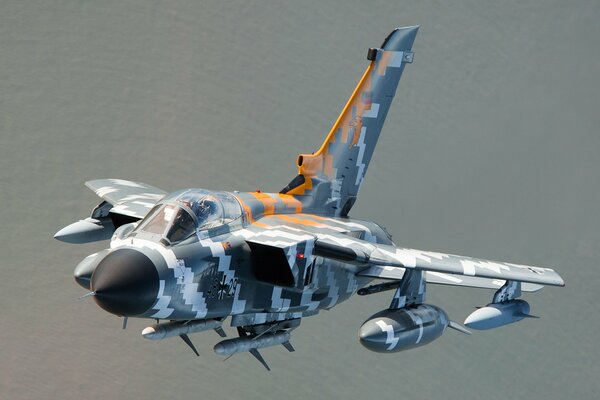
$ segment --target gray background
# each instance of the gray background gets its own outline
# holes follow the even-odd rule
[[[362,398],[565,399],[596,398],[600,389],[598,296],[600,145],[599,121],[600,3],[596,1],[405,1],[152,2],[128,1],[0,2],[0,255],[0,399],[275,398]],[[357,329],[366,318],[390,304],[389,294],[352,299],[333,310],[305,320],[293,336],[296,354],[277,347],[263,352],[275,371],[268,373],[246,353],[224,362],[211,351],[219,337],[209,332],[192,337],[202,356],[196,358],[179,339],[157,343],[143,340],[139,334],[148,322],[133,320],[124,332],[119,319],[100,310],[91,300],[75,300],[85,292],[73,282],[72,269],[85,256],[107,246],[105,242],[76,247],[52,240],[54,231],[86,215],[99,200],[82,185],[87,179],[115,177],[143,181],[171,191],[183,187],[277,191],[295,175],[295,157],[318,148],[365,67],[367,47],[378,46],[394,26],[421,24],[414,48],[416,61],[406,69],[353,215],[386,224],[399,245],[558,268],[568,285],[524,296],[542,318],[467,337],[451,331],[426,348],[390,355],[371,354],[357,342]],[[429,301],[447,310],[458,321],[491,299],[490,291],[429,286]]]

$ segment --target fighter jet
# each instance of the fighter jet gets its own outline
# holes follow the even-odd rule
[[[82,243],[110,239],[110,247],[89,256],[78,264],[74,273],[76,281],[101,308],[124,319],[124,328],[128,317],[144,318],[156,321],[141,332],[144,339],[159,340],[179,336],[199,355],[188,335],[213,329],[223,338],[226,319],[237,331],[236,337],[222,340],[213,347],[216,354],[229,357],[238,352],[249,352],[269,369],[258,349],[281,344],[292,352],[291,335],[302,319],[332,308],[356,294],[363,296],[393,290],[390,306],[369,317],[360,327],[358,333],[360,343],[374,352],[391,353],[424,345],[440,337],[448,327],[469,334],[469,330],[450,319],[442,308],[425,303],[427,283],[494,289],[492,301],[469,315],[463,324],[472,329],[491,329],[530,317],[528,302],[518,298],[522,292],[535,292],[545,285],[564,286],[564,280],[552,269],[397,247],[381,224],[349,217],[359,192],[402,73],[414,56],[412,47],[419,27],[412,26],[394,29],[379,48],[370,48],[367,54],[368,66],[321,147],[313,153],[299,155],[297,159],[298,174],[278,193],[223,191],[191,188],[169,193],[147,184],[117,179],[92,180],[85,184],[104,200],[94,208],[90,217],[67,226],[54,235],[63,242]]]

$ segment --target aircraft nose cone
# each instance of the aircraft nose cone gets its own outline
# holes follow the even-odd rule
[[[130,249],[118,249],[108,254],[98,265],[91,278],[91,289],[95,292],[94,299],[99,306],[109,312],[121,316],[133,316],[141,314],[150,309],[156,300],[159,288],[159,278],[157,270],[153,262],[145,255],[138,251]]]

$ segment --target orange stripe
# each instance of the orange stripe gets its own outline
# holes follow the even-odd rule
[[[287,208],[291,209],[292,210],[296,213],[300,213],[302,210],[302,203],[291,195],[282,194],[278,194],[281,199]]]
[[[328,153],[329,154],[324,155],[323,158],[323,172],[325,176],[329,178],[333,178],[333,165],[334,157],[333,155]]]
[[[272,197],[265,193],[251,192],[250,194],[252,195],[264,205],[264,215],[270,215],[274,214],[276,200],[272,198]]]
[[[291,222],[300,225],[319,227],[323,228],[327,228],[328,226],[317,222],[305,219],[289,216],[291,215],[287,215],[281,214],[283,215],[277,215],[277,217],[283,220]]]
[[[362,123],[361,118],[367,105],[363,103],[362,99],[356,99],[365,91],[370,90],[371,84],[370,72],[375,68],[376,63],[373,60],[368,66],[365,71],[321,146],[314,154],[301,154],[302,163],[298,168],[298,173],[305,176],[306,182],[287,193],[291,195],[304,195],[306,191],[312,188],[312,182],[310,178],[321,172],[330,179],[333,174],[333,169],[334,155],[329,153],[328,146],[335,141],[335,135],[337,130],[342,126],[346,127],[341,134],[340,140],[344,143],[351,141],[352,144],[356,144],[358,140]],[[355,130],[352,138],[348,138],[348,130],[351,125],[352,114],[350,110],[354,103],[357,107],[357,117],[358,121],[355,125]]]
[[[346,113],[352,104],[355,98],[359,92],[363,83],[367,78],[370,72],[374,66],[374,61],[372,61],[367,68],[364,73],[345,106],[344,107],[330,131],[324,142],[318,151],[313,154],[316,156],[321,155],[325,149],[330,140],[334,139],[334,132],[338,129],[341,122]]]
[[[317,172],[322,171],[326,176],[331,177],[332,173],[333,155],[329,153],[328,146],[335,141],[335,135],[338,129],[342,128],[341,136],[340,140],[345,144],[349,139],[353,142],[356,142],[360,133],[361,123],[360,119],[367,105],[357,98],[365,91],[369,89],[371,85],[370,73],[376,65],[374,61],[369,64],[361,78],[321,146],[314,154],[302,154],[303,162],[299,169],[299,173],[307,177],[315,176]],[[348,129],[350,128],[352,115],[350,108],[355,105],[357,108],[357,122],[355,125],[355,132],[352,138],[348,138]],[[293,194],[303,194],[302,189],[293,192]],[[305,183],[303,190],[307,188]]]
[[[249,223],[253,223],[254,221],[254,217],[253,217],[251,209],[249,205],[244,202],[241,198],[237,197],[238,200],[242,206],[243,209],[246,217],[246,219]]]

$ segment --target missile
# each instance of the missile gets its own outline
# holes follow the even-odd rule
[[[114,229],[111,221],[106,221],[106,226],[102,221],[91,218],[86,218],[86,219],[78,221],[67,226],[58,231],[54,236],[55,239],[69,243],[79,244],[108,239],[112,236]]]
[[[266,333],[261,335],[249,336],[243,336],[238,338],[225,340],[218,343],[214,346],[215,353],[219,355],[229,356],[236,353],[256,350],[261,348],[274,346],[280,344],[284,345],[290,341],[290,335],[289,331],[278,331],[280,332]]]
[[[388,282],[380,284],[373,285],[363,288],[359,289],[357,292],[358,295],[363,296],[378,293],[389,290],[397,289],[400,285],[400,281],[391,281],[393,282]]]
[[[534,317],[529,314],[530,306],[526,301],[518,299],[499,303],[491,303],[484,307],[478,309],[472,313],[465,319],[464,324],[468,327],[473,329],[482,330],[492,329],[498,327],[519,321],[527,317]]]
[[[359,331],[360,343],[369,350],[382,353],[395,352],[421,346],[429,343],[441,336],[450,323],[448,316],[441,308],[431,305],[421,304],[414,307],[401,309],[392,309],[384,310],[374,315],[363,324]]]
[[[88,256],[79,263],[76,267],[74,271],[74,278],[77,283],[84,288],[90,290],[90,285],[91,277],[94,271],[100,262],[110,251],[110,249],[106,249],[99,252],[92,254]]]
[[[222,321],[213,319],[206,320],[179,321],[157,324],[147,327],[142,332],[142,336],[147,339],[152,340],[160,340],[171,337],[185,335],[213,329],[219,329],[222,325]]]

